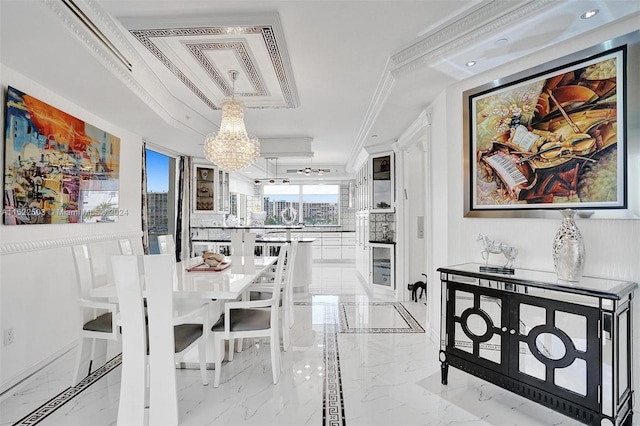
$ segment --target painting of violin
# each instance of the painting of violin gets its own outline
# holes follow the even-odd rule
[[[620,207],[625,203],[624,113],[620,108],[624,105],[624,47],[617,47],[584,60],[505,85],[470,95],[470,144],[474,161],[470,161],[471,209],[540,209]]]

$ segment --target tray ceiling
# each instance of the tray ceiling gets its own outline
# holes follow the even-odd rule
[[[254,23],[250,25],[210,24],[205,26],[191,20],[178,22],[171,26],[165,20],[159,21],[122,20],[129,32],[137,41],[134,45],[165,83],[175,97],[185,98],[189,92],[212,110],[219,109],[223,99],[232,95],[232,84],[229,74],[231,70],[240,71],[235,86],[235,98],[242,100],[248,108],[295,108],[298,104],[298,97],[283,37],[279,33],[279,21],[275,15],[254,18]],[[224,17],[225,22],[233,22],[232,18]]]

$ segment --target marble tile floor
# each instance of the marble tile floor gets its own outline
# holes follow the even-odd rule
[[[268,342],[259,342],[236,355],[233,362],[224,364],[220,388],[200,385],[199,370],[177,369],[180,418],[181,425],[341,425],[346,426],[395,425],[579,425],[569,418],[453,368],[449,369],[449,385],[441,385],[437,346],[430,337],[425,323],[426,307],[424,301],[399,303],[389,299],[374,298],[358,280],[353,264],[323,264],[314,264],[312,285],[308,296],[298,299],[295,306],[296,322],[292,330],[292,347],[282,356],[282,372],[278,385],[272,385]],[[100,371],[75,388],[67,388],[75,355],[73,350],[5,394],[0,402],[0,425],[116,425],[120,380],[120,357],[116,356]]]

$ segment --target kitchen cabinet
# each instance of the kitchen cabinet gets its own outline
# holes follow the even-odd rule
[[[195,176],[194,195],[195,201],[194,206],[196,212],[211,212],[215,211],[215,169],[211,167],[195,166]]]
[[[193,183],[193,199],[194,213],[228,213],[230,210],[229,173],[219,169],[215,166],[195,165],[193,171],[194,176]]]

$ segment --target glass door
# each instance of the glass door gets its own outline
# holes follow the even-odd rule
[[[223,212],[230,212],[230,203],[229,180],[229,173],[219,169],[218,174],[218,202],[217,207],[218,211]]]
[[[395,198],[394,194],[393,163],[393,155],[390,153],[385,155],[373,156],[371,158],[371,211],[386,212],[394,211],[394,206]]]
[[[196,184],[194,189],[195,199],[195,211],[204,212],[213,212],[215,209],[215,169],[209,167],[197,166],[195,168],[195,180]]]
[[[394,245],[390,244],[370,244],[370,254],[371,282],[374,287],[386,289],[391,291],[395,291],[394,274]]]

